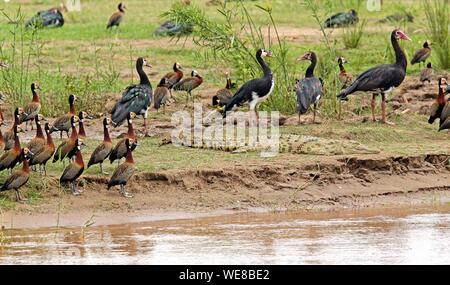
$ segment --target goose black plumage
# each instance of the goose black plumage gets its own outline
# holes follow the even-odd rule
[[[125,13],[126,6],[125,8],[125,6],[122,2],[118,4],[118,11],[112,14],[109,20],[106,28],[109,29],[110,29],[113,27],[119,27],[120,24],[123,20]]]
[[[296,95],[297,99],[298,122],[301,123],[301,114],[305,114],[311,105],[312,103],[314,107],[313,123],[315,122],[316,112],[318,102],[321,96],[322,90],[322,83],[318,78],[314,76],[314,70],[317,63],[317,55],[313,52],[308,52],[298,59],[301,61],[306,60],[310,60],[311,62],[310,66],[306,70],[305,78],[300,80],[297,85]]]
[[[248,103],[251,111],[255,112],[256,118],[259,119],[258,108],[260,103],[264,100],[268,98],[272,92],[274,88],[274,80],[272,71],[266,63],[263,58],[272,56],[271,52],[264,49],[259,49],[256,53],[256,58],[262,69],[264,74],[262,78],[254,79],[248,81],[242,85],[234,95],[232,99],[226,106],[223,113],[224,119],[227,115],[227,112],[231,111],[237,107],[242,105]]]
[[[425,62],[429,57],[431,54],[431,49],[429,41],[428,40],[423,44],[423,48],[420,49],[416,51],[412,58],[411,63],[413,65],[417,63]]]
[[[405,80],[407,63],[406,57],[398,42],[399,39],[406,40],[410,40],[410,38],[403,32],[399,29],[395,29],[391,34],[391,42],[395,51],[396,61],[394,64],[383,64],[370,69],[361,74],[350,86],[337,95],[338,98],[342,100],[347,100],[347,96],[357,91],[374,92],[372,96],[372,120],[376,122],[375,113],[375,99],[377,94],[381,92],[382,102],[382,119],[385,124],[391,124],[386,120],[385,105],[386,93],[391,92],[393,88],[397,87]]]
[[[34,27],[37,28],[58,27],[62,27],[64,24],[64,19],[63,15],[60,10],[56,9],[51,9],[49,10],[39,11],[36,15],[26,22],[25,26],[28,28]]]
[[[144,121],[145,135],[148,136],[147,120],[148,112],[148,108],[152,101],[152,87],[150,82],[146,74],[143,69],[143,66],[151,67],[144,58],[141,57],[136,60],[136,69],[139,75],[140,79],[140,84],[128,86],[122,95],[122,98],[117,102],[112,111],[111,119],[115,127],[122,125],[125,121],[129,113],[132,112],[138,115],[142,115],[144,117]]]
[[[334,15],[327,19],[326,19],[325,23],[325,27],[329,28],[336,27],[351,25],[358,23],[359,19],[357,13],[354,9],[352,9],[348,12],[341,12]]]

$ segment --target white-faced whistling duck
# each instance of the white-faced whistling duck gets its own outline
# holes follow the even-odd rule
[[[110,29],[115,26],[116,27],[118,28],[124,17],[125,13],[126,6],[125,8],[125,6],[122,2],[118,4],[118,11],[112,14],[109,20],[106,28],[109,29]]]
[[[446,129],[450,127],[450,106],[449,102],[450,98],[448,100],[446,97],[445,90],[448,84],[445,78],[440,78],[438,81],[438,95],[435,102],[431,105],[430,110],[430,115],[428,123],[433,124],[436,119],[440,119],[439,126],[440,126],[439,130]]]
[[[203,79],[196,70],[192,70],[191,75],[191,77],[185,78],[180,81],[173,86],[173,89],[179,91],[186,91],[188,94],[186,102],[186,106],[187,105],[190,99],[194,102],[194,99],[192,95],[192,91],[198,87],[203,83]]]
[[[61,143],[56,150],[53,157],[53,163],[58,162],[56,161],[60,160],[64,162],[64,158],[69,158],[69,160],[73,157],[76,151],[77,147],[76,141],[78,138],[78,134],[76,128],[76,124],[79,120],[80,119],[76,116],[72,116],[71,121],[71,129],[72,129],[70,137],[62,142]]]
[[[347,96],[355,92],[360,91],[373,92],[372,97],[371,110],[372,108],[372,120],[376,122],[375,113],[375,99],[377,94],[381,92],[382,106],[382,119],[384,124],[393,124],[388,122],[386,116],[386,108],[385,104],[386,98],[386,93],[390,93],[393,89],[401,84],[405,78],[406,74],[407,61],[406,56],[399,44],[398,40],[411,40],[404,32],[399,29],[395,29],[391,34],[391,42],[395,52],[396,58],[396,62],[393,64],[383,64],[372,68],[359,75],[357,79],[347,88],[337,95],[338,98],[342,100],[347,100]]]
[[[20,160],[21,148],[20,141],[18,136],[17,131],[18,126],[14,126],[14,133],[15,137],[14,142],[14,147],[4,152],[2,156],[0,158],[0,171],[2,171],[6,169],[9,169],[11,173],[12,170],[19,161]]]
[[[105,172],[104,172],[102,164],[110,155],[112,151],[113,147],[109,132],[109,126],[111,122],[112,121],[108,118],[104,118],[103,123],[103,129],[104,135],[103,142],[96,147],[96,148],[91,155],[90,159],[88,163],[88,168],[93,165],[98,164],[100,165],[100,169],[103,174],[109,174]]]
[[[317,57],[315,53],[311,51],[309,51],[299,58],[300,61],[307,60],[312,61],[306,71],[305,77],[298,82],[297,87],[296,93],[297,101],[298,123],[301,124],[301,114],[305,114],[312,104],[314,108],[313,119],[313,124],[315,121],[317,105],[320,99],[322,92],[323,87],[320,79],[314,76],[314,70],[317,63]]]
[[[29,164],[29,160],[34,154],[26,148],[20,150],[23,162],[23,166],[21,170],[17,170],[12,173],[6,180],[2,186],[0,191],[15,190],[16,196],[16,202],[22,202],[27,201],[21,195],[19,189],[27,183],[29,179],[30,171]]]
[[[108,191],[112,186],[120,185],[120,193],[123,197],[130,198],[134,197],[126,191],[125,186],[134,173],[134,162],[132,154],[132,149],[135,142],[133,139],[128,139],[128,137],[125,141],[125,145],[127,149],[125,162],[118,166],[112,175],[108,183]]]
[[[172,99],[172,91],[171,91],[174,85],[178,83],[182,79],[184,75],[182,66],[177,62],[175,62],[173,66],[173,70],[172,72],[168,72],[163,78],[167,79],[166,80],[166,86],[169,90]]]
[[[339,77],[339,81],[341,82],[342,86],[341,90],[346,88],[352,83],[353,77],[350,73],[345,70],[344,64],[349,62],[345,59],[346,58],[340,57],[338,59],[338,65],[340,70]]]
[[[325,27],[330,28],[346,26],[351,25],[358,23],[359,19],[357,13],[354,9],[352,9],[348,12],[341,12],[334,15],[327,19],[326,20],[324,24]]]
[[[217,106],[221,107],[225,106],[230,102],[232,97],[233,97],[233,94],[231,90],[233,84],[230,77],[228,72],[225,73],[226,77],[226,84],[225,88],[219,89],[216,93],[212,98],[212,106]]]
[[[0,149],[3,150],[5,146],[5,142],[1,129],[1,127],[4,123],[4,119],[2,110],[0,108]]]
[[[417,63],[425,62],[429,57],[431,54],[432,48],[431,50],[430,43],[427,39],[423,45],[423,48],[420,49],[416,51],[412,58],[411,63],[413,65]]]
[[[41,114],[39,114],[35,116],[36,128],[36,136],[27,144],[27,148],[35,155],[36,155],[41,152],[44,148],[46,144],[45,136],[44,135],[41,124],[41,121],[45,121],[45,117]]]
[[[125,142],[127,138],[131,139],[135,142],[132,147],[132,150],[134,150],[137,144],[137,138],[133,128],[132,121],[136,116],[135,112],[131,112],[127,117],[128,127],[128,129],[126,137],[118,141],[112,151],[109,157],[110,162],[111,164],[116,160],[118,160],[118,164],[120,163],[120,159],[126,156],[127,150],[127,146],[126,148]]]
[[[154,107],[158,112],[161,106],[163,106],[163,111],[165,111],[165,107],[168,99],[170,95],[169,89],[165,86],[167,86],[167,80],[166,78],[162,78],[154,92]]]
[[[76,116],[77,115],[75,109],[74,103],[78,100],[76,96],[74,95],[69,95],[68,102],[69,100],[69,113],[66,114],[57,118],[53,123],[50,133],[57,131],[61,132],[60,133],[60,137],[62,140],[62,132],[66,132],[68,138],[69,134],[69,130],[71,129],[71,120],[72,116]]]
[[[147,118],[148,114],[148,108],[152,101],[152,87],[147,75],[143,70],[143,66],[151,67],[151,65],[147,63],[146,59],[141,57],[136,60],[136,69],[140,78],[140,84],[128,86],[122,95],[122,98],[117,102],[112,111],[111,119],[115,127],[120,126],[127,119],[127,115],[131,112],[133,112],[137,115],[142,115],[144,118],[144,135],[148,136]]]
[[[85,140],[86,138],[86,133],[84,127],[84,119],[87,118],[87,113],[83,111],[80,111],[78,117],[79,117],[79,121],[78,138]]]
[[[85,145],[82,139],[75,139],[76,148],[75,155],[75,160],[68,165],[64,170],[63,174],[60,178],[60,183],[63,184],[69,183],[71,185],[72,193],[73,195],[78,196],[80,195],[82,191],[77,190],[76,184],[76,180],[80,177],[84,170],[84,163],[81,152],[81,147]]]
[[[44,173],[46,176],[46,164],[54,154],[55,152],[55,146],[52,137],[50,133],[50,127],[48,123],[46,123],[45,126],[45,130],[47,138],[45,146],[43,150],[39,152],[34,154],[34,155],[30,161],[30,165],[39,165],[40,169],[40,172],[42,175],[41,166],[43,166]]]
[[[4,151],[9,150],[14,147],[15,139],[15,132],[19,133],[24,132],[22,128],[19,126],[20,120],[20,116],[25,113],[24,112],[22,108],[16,108],[14,112],[14,122],[12,126],[9,130],[5,132],[4,137],[5,144]]]
[[[423,82],[428,81],[429,85],[430,84],[433,76],[434,70],[433,72],[432,64],[433,63],[429,62],[426,67],[426,68],[423,69],[420,74],[420,81]]]
[[[25,131],[29,130],[28,129],[28,122],[31,121],[32,130],[34,129],[32,123],[35,117],[39,113],[41,109],[41,105],[39,96],[36,90],[40,90],[40,86],[36,83],[32,83],[31,85],[31,89],[33,97],[32,98],[32,102],[25,106],[24,111],[25,114],[22,114],[20,122],[21,123],[25,122]]]
[[[248,81],[241,86],[235,94],[230,102],[226,106],[223,113],[224,119],[227,115],[227,112],[234,110],[236,107],[241,106],[245,104],[249,104],[250,111],[254,112],[257,120],[259,119],[258,108],[260,103],[269,97],[273,90],[275,84],[272,71],[264,60],[263,58],[272,56],[272,52],[268,51],[264,49],[259,49],[256,53],[256,58],[262,69],[263,73],[263,77],[255,79]]]

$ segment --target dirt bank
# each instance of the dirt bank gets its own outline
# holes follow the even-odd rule
[[[383,157],[372,155],[349,157],[323,158],[313,162],[297,162],[292,154],[264,163],[252,163],[251,161],[215,168],[145,172],[138,173],[129,185],[129,191],[136,196],[132,199],[124,199],[118,195],[117,190],[107,191],[105,185],[107,178],[95,176],[84,176],[85,192],[81,197],[76,197],[60,192],[55,179],[48,179],[49,190],[41,190],[43,203],[18,205],[15,209],[2,214],[2,225],[6,227],[51,226],[80,226],[94,215],[96,223],[104,224],[192,217],[242,211],[259,211],[290,210],[313,211],[371,207],[397,207],[403,205],[420,205],[450,201],[450,168],[448,155],[428,155],[409,157]]]

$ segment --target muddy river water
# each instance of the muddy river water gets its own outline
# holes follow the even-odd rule
[[[199,264],[391,264],[450,264],[450,204],[433,207],[395,210],[368,210],[312,213],[308,214],[292,212],[258,214],[248,213],[224,216],[193,219],[150,222],[82,228],[49,228],[4,230],[0,232],[0,264],[7,264]]]

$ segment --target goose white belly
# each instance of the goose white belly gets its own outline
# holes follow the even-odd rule
[[[273,91],[275,84],[274,85],[274,81],[272,78],[271,85],[269,92],[265,95],[263,96],[259,96],[259,94],[255,92],[252,92],[252,100],[249,102],[250,110],[255,110],[256,106],[257,106],[263,101],[268,98],[268,97]]]

